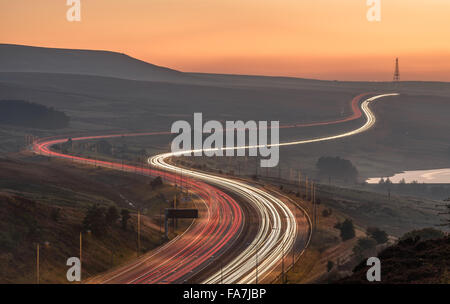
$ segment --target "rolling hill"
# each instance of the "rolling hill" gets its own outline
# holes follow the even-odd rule
[[[178,71],[140,61],[124,54],[106,51],[100,51],[50,48],[4,44],[0,44],[0,72],[23,72],[46,73],[69,74],[101,76],[134,80],[153,81],[180,81],[185,80],[188,76]]]

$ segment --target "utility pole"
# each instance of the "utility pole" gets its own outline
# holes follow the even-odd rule
[[[177,207],[177,197],[175,194],[174,199],[174,209],[178,208]],[[173,219],[174,223],[174,232],[176,231],[177,221],[177,219],[175,218]]]
[[[138,224],[137,235],[138,239],[137,240],[138,245],[137,256],[139,256],[141,251],[140,250],[140,225],[141,227],[140,222],[140,211],[138,211],[138,215],[137,226]]]
[[[40,246],[38,242],[37,246],[36,263],[36,270],[37,278],[36,276],[37,282],[38,285],[40,282],[40,266],[39,264],[40,260],[39,262],[40,256],[39,257],[40,253]]]
[[[308,199],[308,178],[309,177],[305,176],[305,201],[309,200]]]
[[[294,269],[295,271],[295,256],[294,243],[292,246],[292,271],[295,272]]]
[[[82,232],[80,232],[79,238],[80,260],[80,280],[81,282],[82,268]]]
[[[159,231],[161,235],[162,229],[162,211],[160,208],[159,221],[159,229],[160,227]]]
[[[183,191],[183,169],[184,168],[180,167],[181,174],[180,175],[180,182],[181,194]]]
[[[316,199],[316,186],[317,185],[313,184],[312,191],[312,198],[314,209],[314,218],[315,226],[317,229],[317,219],[318,219]]]
[[[316,185],[314,182],[313,187],[313,202],[315,210],[315,223],[317,229],[318,221],[318,207],[316,199]]]
[[[255,258],[256,256],[255,272],[255,284],[258,284],[258,248],[256,248],[256,253]]]
[[[282,269],[281,276],[282,284],[284,284],[284,247],[282,246]]]

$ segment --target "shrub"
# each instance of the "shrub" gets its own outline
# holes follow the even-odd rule
[[[322,216],[325,217],[327,217],[331,215],[332,213],[332,209],[324,209],[322,212]]]
[[[386,232],[379,229],[380,228],[373,227],[369,227],[367,230],[367,234],[371,237],[379,244],[383,244],[387,242],[388,240],[388,236]]]
[[[334,262],[330,261],[328,261],[327,264],[327,272],[329,272],[333,269],[334,265]]]
[[[340,235],[342,240],[345,241],[351,239],[355,237],[355,233],[354,226],[352,221],[348,219],[347,219],[343,221],[345,222],[339,223],[338,223],[334,226],[335,228],[340,230]]]
[[[343,159],[339,157],[320,157],[317,162],[316,166],[319,171],[319,173],[322,177],[335,178],[349,182],[356,182],[357,180],[358,172],[355,166],[349,160]]]
[[[369,237],[365,237],[367,238],[360,238],[357,243],[353,249],[353,253],[360,259],[366,257],[366,255],[370,253],[370,251],[374,250],[376,247],[377,242],[373,239]]]
[[[403,235],[400,239],[402,241],[408,239],[413,239],[418,238],[421,240],[419,241],[424,241],[432,239],[437,239],[442,238],[446,235],[442,231],[432,228],[425,228],[418,230],[414,230]]]
[[[150,184],[153,189],[163,185],[163,182],[161,177],[159,176],[157,177],[150,182]]]
[[[127,230],[127,227],[128,221],[131,217],[130,216],[130,212],[126,209],[122,209],[121,214],[121,218],[122,228],[123,230]]]
[[[114,225],[120,217],[118,209],[114,206],[110,206],[107,211],[106,214],[106,223],[110,226]]]
[[[96,204],[92,206],[87,210],[85,217],[83,221],[83,228],[86,230],[90,230],[94,235],[99,236],[103,235],[106,231],[106,226],[105,209],[100,207]]]
[[[58,129],[68,127],[70,118],[63,112],[42,105],[21,100],[0,100],[0,123],[4,124],[21,126],[26,127],[44,129]]]

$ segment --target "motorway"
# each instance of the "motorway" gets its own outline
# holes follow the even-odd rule
[[[203,270],[225,253],[233,255],[232,259],[222,266],[220,271],[212,272],[202,283],[268,283],[270,274],[278,267],[288,252],[292,251],[298,236],[306,240],[305,247],[309,242],[311,231],[311,223],[306,212],[302,213],[304,219],[300,222],[291,208],[278,196],[245,182],[206,173],[191,169],[183,169],[183,179],[203,203],[201,219],[195,221],[186,232],[158,249],[125,266],[94,279],[91,283],[183,283],[195,274]],[[35,152],[55,157],[60,157],[79,162],[93,164],[114,169],[129,171],[145,175],[154,176],[160,175],[167,181],[174,183],[181,169],[170,162],[171,158],[196,150],[162,154],[148,158],[148,163],[157,169],[152,169],[82,158],[63,154],[52,151],[50,147],[56,144],[66,142],[67,138],[62,139],[40,140],[33,145]],[[352,101],[353,115],[349,118],[336,121],[315,123],[306,125],[298,124],[283,127],[300,127],[312,125],[332,124],[357,119],[364,114],[365,123],[357,129],[335,135],[266,145],[270,146],[284,146],[297,145],[337,139],[354,135],[367,131],[375,124],[376,118],[369,106],[371,102],[384,97],[394,96],[399,94],[385,94],[367,98],[360,104],[361,110],[357,106],[361,98],[368,94],[361,94]],[[246,244],[232,254],[230,249],[239,238],[245,226],[246,219],[241,205],[242,201],[250,205],[258,219],[258,226],[251,243]],[[163,132],[147,133],[121,134],[72,138],[72,141],[129,136],[142,136],[167,133]],[[226,147],[222,150],[259,148],[259,145],[240,147]],[[234,197],[240,198],[237,202]]]
[[[199,211],[199,219],[195,220],[186,231],[150,253],[144,255],[132,262],[112,271],[90,279],[88,283],[118,283],[122,284],[137,283],[183,283],[211,262],[215,255],[219,255],[231,246],[240,235],[245,223],[242,209],[235,199],[219,189],[200,181],[184,177],[182,181],[184,185],[189,187],[190,192],[202,203],[197,204]],[[119,163],[79,157],[56,152],[50,149],[54,145],[67,142],[67,138],[61,139],[44,139],[36,141],[33,145],[33,150],[42,155],[66,159],[75,162],[129,172],[152,177],[161,176],[165,182],[173,184],[180,183],[180,178],[177,173],[172,174],[162,171]],[[112,138],[124,136],[120,135],[92,136],[72,138],[72,141],[83,141],[101,138]],[[141,133],[137,134],[125,134],[125,136],[143,136],[156,135],[161,133]]]

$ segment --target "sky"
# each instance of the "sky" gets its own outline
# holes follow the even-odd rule
[[[68,7],[65,0],[0,0],[0,43],[66,48],[106,50],[121,52],[151,63],[189,72],[272,75],[337,80],[368,80],[379,81],[392,80],[394,69],[395,58],[399,56],[401,80],[429,80],[450,81],[450,0],[381,0],[381,22],[369,22],[366,17],[369,8],[364,0],[128,0],[81,0],[81,22],[68,22],[66,18]]]

